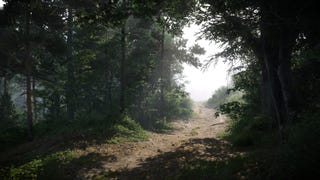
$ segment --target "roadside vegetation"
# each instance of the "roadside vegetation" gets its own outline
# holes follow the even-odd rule
[[[231,65],[233,86],[219,88],[208,102],[208,106],[217,110],[216,115],[225,115],[228,119],[227,131],[218,135],[229,142],[233,148],[244,149],[244,156],[225,151],[229,144],[213,138],[190,140],[189,144],[174,152],[161,154],[150,162],[155,163],[164,156],[181,155],[184,171],[180,178],[205,179],[217,178],[226,179],[310,179],[320,176],[320,120],[320,27],[318,18],[320,14],[318,1],[238,0],[110,0],[0,0],[4,6],[0,10],[0,179],[73,179],[78,177],[75,170],[95,165],[101,157],[111,161],[115,158],[93,153],[86,154],[82,149],[105,143],[121,143],[148,139],[146,130],[160,132],[169,132],[172,128],[171,122],[175,119],[189,119],[192,115],[192,104],[183,82],[183,62],[197,68],[203,67],[198,58],[206,52],[199,45],[187,46],[187,40],[182,38],[183,28],[192,22],[202,26],[198,37],[219,43],[223,49],[209,58],[208,63],[221,59]],[[220,160],[208,161],[194,158],[193,153],[211,155],[224,156]],[[194,145],[204,148],[205,144],[211,146],[213,153],[198,150]],[[194,127],[188,135],[197,136],[201,129]],[[172,166],[167,172],[171,172],[176,167]],[[188,164],[188,158],[194,160]]]
[[[5,5],[0,11],[1,20],[0,25],[0,60],[0,159],[1,179],[42,179],[59,176],[67,173],[69,167],[83,155],[75,150],[94,144],[109,143],[118,143],[148,140],[147,130],[161,132],[171,131],[170,122],[176,119],[187,119],[192,116],[192,104],[182,82],[182,62],[197,67],[201,66],[197,57],[205,52],[200,46],[186,47],[186,40],[181,38],[181,30],[188,21],[183,17],[190,14],[191,3],[177,2],[187,7],[181,12],[176,4],[161,2],[156,6],[133,1],[110,2],[93,1],[4,1]],[[167,18],[173,18],[169,22]],[[175,26],[170,25],[175,22]]]

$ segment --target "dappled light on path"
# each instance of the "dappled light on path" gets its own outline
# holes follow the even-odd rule
[[[157,155],[157,156],[148,158],[137,167],[132,169],[125,169],[113,174],[116,179],[157,179],[174,178],[178,178],[182,170],[189,165],[195,163],[199,161],[211,162],[220,161],[225,161],[238,155],[239,153],[231,151],[229,144],[217,139],[212,138],[208,138],[202,139],[197,138],[195,139],[191,139],[174,150]]]
[[[206,107],[199,103],[194,104],[194,117],[189,120],[180,120],[173,122],[173,131],[166,133],[157,133],[149,132],[149,141],[139,142],[130,142],[115,144],[104,144],[96,146],[92,146],[85,149],[82,153],[96,153],[103,157],[112,157],[111,159],[105,158],[97,159],[98,166],[87,169],[82,169],[77,176],[87,178],[103,178],[107,177],[113,179],[150,179],[177,178],[183,169],[189,165],[198,162],[218,162],[227,160],[243,154],[232,150],[230,144],[218,138],[216,134],[224,131],[225,127],[224,117],[215,118],[213,110]]]

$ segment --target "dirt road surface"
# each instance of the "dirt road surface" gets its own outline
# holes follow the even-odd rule
[[[111,174],[112,179],[159,179],[175,177],[184,166],[192,161],[199,160],[212,161],[234,156],[231,152],[226,152],[228,147],[227,143],[217,138],[217,133],[222,132],[225,128],[225,118],[221,117],[215,118],[213,110],[206,107],[199,103],[194,104],[194,117],[188,120],[178,120],[173,123],[174,130],[172,132],[160,134],[161,133],[148,132],[149,140],[141,142],[130,142],[115,144],[105,144],[88,147],[82,151],[89,156],[95,156],[99,163],[93,167],[81,169],[78,176],[87,179],[95,178]]]

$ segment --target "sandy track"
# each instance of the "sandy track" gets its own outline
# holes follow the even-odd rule
[[[194,117],[188,121],[180,120],[173,122],[174,131],[168,134],[162,134],[149,132],[149,140],[141,142],[131,142],[115,144],[105,144],[88,147],[81,154],[96,154],[99,159],[99,166],[87,169],[87,168],[80,170],[79,177],[91,178],[98,174],[109,172],[122,172],[115,177],[115,179],[127,179],[124,177],[137,176],[138,173],[139,178],[143,173],[143,179],[147,179],[152,178],[142,172],[145,170],[152,172],[149,168],[160,168],[150,166],[156,166],[157,161],[165,161],[157,166],[162,166],[164,162],[165,164],[175,160],[165,157],[158,159],[156,158],[165,154],[177,152],[183,148],[182,150],[187,150],[194,151],[196,148],[199,152],[203,149],[202,155],[205,153],[206,146],[211,146],[202,142],[190,143],[196,140],[208,140],[213,139],[214,142],[217,133],[224,130],[225,126],[224,119],[223,117],[214,118],[214,111],[205,107],[203,104],[198,103],[194,105]],[[156,161],[146,167],[145,168],[147,162],[154,159]],[[211,158],[213,154],[207,154],[207,158]],[[181,156],[182,160],[187,157]]]

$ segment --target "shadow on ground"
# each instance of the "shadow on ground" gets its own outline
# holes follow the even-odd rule
[[[232,150],[229,144],[223,141],[212,138],[205,138],[203,139],[192,139],[183,144],[173,151],[169,152],[165,152],[154,157],[149,158],[142,162],[138,167],[131,169],[125,169],[115,172],[102,172],[98,175],[96,175],[92,178],[131,179],[195,179],[193,178],[202,179],[211,179],[215,176],[220,176],[221,174],[225,174],[229,177],[235,177],[239,167],[228,169],[229,162],[239,159],[242,153]],[[215,169],[220,171],[218,172],[210,173],[210,171]],[[202,173],[200,178],[198,172]]]

